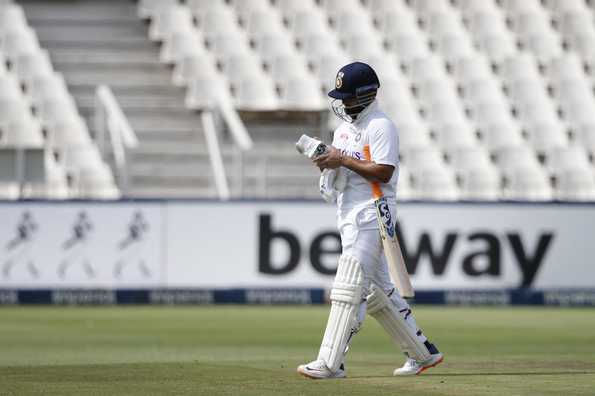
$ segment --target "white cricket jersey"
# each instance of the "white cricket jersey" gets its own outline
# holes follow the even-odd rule
[[[397,128],[394,124],[379,108],[375,100],[358,117],[354,123],[344,122],[335,130],[332,145],[336,148],[341,150],[343,154],[358,159],[364,159],[363,149],[366,144],[370,145],[371,160],[378,164],[393,165],[395,169],[389,182],[380,184],[383,192],[390,206],[394,207],[396,203],[396,189],[399,171],[399,140]],[[338,196],[337,200],[339,217],[344,217],[355,208],[357,212],[366,209],[375,210],[369,181],[351,170],[344,168],[348,176],[347,186]]]

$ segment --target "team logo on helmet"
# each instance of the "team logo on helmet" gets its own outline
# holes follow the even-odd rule
[[[343,72],[339,72],[337,75],[336,80],[336,89],[340,89],[342,87],[344,74]]]

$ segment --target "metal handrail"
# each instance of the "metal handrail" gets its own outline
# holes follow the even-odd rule
[[[114,157],[117,174],[118,185],[121,191],[126,191],[128,187],[128,174],[126,153],[126,149],[138,147],[138,139],[116,99],[111,89],[105,85],[101,85],[97,87],[95,97],[95,111],[94,118],[99,148],[104,156],[106,152],[106,137],[108,137]]]
[[[230,197],[230,191],[223,161],[222,155],[217,136],[217,131],[212,111],[210,110],[204,110],[201,115],[201,119],[209,154],[210,161],[212,166],[215,184],[220,200],[228,200]]]
[[[235,141],[242,150],[248,150],[253,147],[254,143],[248,132],[237,111],[230,100],[222,99],[217,101],[217,107],[223,119],[227,125]]]

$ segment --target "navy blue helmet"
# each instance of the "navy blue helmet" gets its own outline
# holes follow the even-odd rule
[[[355,121],[360,113],[370,104],[374,101],[380,84],[377,74],[372,67],[365,63],[361,62],[354,62],[344,66],[338,71],[335,82],[335,88],[328,93],[329,97],[334,99],[332,104],[333,110],[337,116],[349,122]]]

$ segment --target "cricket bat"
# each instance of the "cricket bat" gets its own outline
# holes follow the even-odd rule
[[[409,298],[414,296],[414,292],[396,234],[395,225],[392,218],[387,201],[378,182],[370,182],[376,210],[384,253],[387,259],[389,272],[393,282],[396,286],[400,295],[405,298]],[[370,145],[365,145],[363,150],[365,159],[371,161]]]

